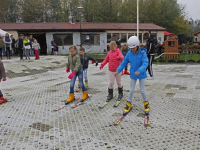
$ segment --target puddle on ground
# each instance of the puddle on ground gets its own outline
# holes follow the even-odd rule
[[[174,97],[175,93],[168,93],[167,92],[166,97]]]
[[[121,113],[116,113],[116,111],[113,115],[112,113],[112,116],[119,117],[121,116]]]
[[[52,63],[61,64],[61,62],[57,61],[53,61],[55,62],[50,62]]]
[[[195,89],[200,89],[200,86],[196,86]]]
[[[163,88],[166,89],[172,89],[185,90],[187,89],[187,87],[183,87],[180,85],[172,84],[168,84]]]
[[[53,127],[47,124],[39,123],[41,122],[37,122],[35,123],[31,124],[33,125],[28,126],[38,130],[45,132],[48,131],[53,128]]]
[[[99,72],[99,73],[92,74],[95,75],[105,75],[107,73],[103,72]]]
[[[192,78],[194,76],[192,75],[177,75],[174,77],[185,78]]]
[[[141,113],[137,114],[137,117],[141,117],[144,118],[145,116],[145,114],[144,113]]]

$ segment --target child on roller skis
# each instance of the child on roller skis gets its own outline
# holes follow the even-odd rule
[[[74,94],[74,87],[76,79],[77,75],[78,76],[79,82],[82,88],[83,94],[81,100],[82,102],[88,98],[88,96],[87,91],[83,82],[83,74],[82,65],[80,59],[80,55],[79,57],[78,51],[76,47],[77,46],[71,45],[73,46],[70,46],[69,50],[70,52],[70,56],[69,54],[68,60],[66,72],[69,73],[71,68],[71,72],[72,71],[68,77],[70,79],[71,79],[70,85],[70,89],[69,98],[68,98],[66,103],[64,104],[69,104],[71,102],[75,99]]]
[[[121,62],[124,58],[124,57],[121,52],[119,48],[117,48],[117,45],[115,41],[111,41],[110,44],[110,51],[108,52],[106,57],[102,63],[101,62],[100,71],[108,62],[109,64],[109,81],[110,81],[108,89],[108,94],[106,102],[109,102],[112,98],[113,100],[113,90],[114,82],[115,78],[118,86],[118,94],[119,92],[118,98],[119,102],[122,98],[123,96],[123,88],[121,82],[121,75],[123,74],[119,73],[119,74],[115,76],[116,70],[121,63]]]
[[[129,62],[130,64],[130,79],[131,77],[130,86],[130,90],[126,104],[126,106],[123,113],[125,115],[131,110],[132,104],[131,106],[134,91],[137,79],[139,80],[140,89],[140,93],[142,94],[144,104],[144,108],[145,114],[148,114],[149,112],[149,103],[147,100],[147,98],[145,92],[145,78],[147,78],[146,69],[148,66],[148,59],[146,53],[146,49],[144,48],[140,48],[139,46],[139,42],[140,44],[138,37],[134,36],[131,36],[128,40],[128,47],[132,50],[130,51],[129,51],[119,67],[118,66],[117,71],[115,74],[116,76],[126,67]]]
[[[86,53],[85,54],[85,50],[82,46],[80,49],[80,56],[81,62],[83,66],[83,76],[85,79],[85,86],[87,90],[88,88],[88,84],[87,71],[89,63],[89,60],[91,60],[95,62],[96,63],[95,67],[96,65],[97,67],[98,63],[94,58],[90,56]],[[77,88],[80,88],[80,84],[79,82],[79,87]]]
[[[6,75],[4,66],[2,61],[0,59],[0,82],[3,77],[3,81],[6,81]],[[7,102],[6,98],[5,100],[2,93],[0,89],[0,104]]]

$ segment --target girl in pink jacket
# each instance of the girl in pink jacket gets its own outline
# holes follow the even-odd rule
[[[123,96],[123,88],[121,82],[121,73],[120,73],[116,76],[115,75],[116,70],[121,63],[121,62],[124,58],[124,57],[121,52],[119,48],[117,48],[117,45],[115,41],[111,41],[110,44],[110,51],[108,52],[106,57],[102,63],[101,62],[100,71],[108,62],[109,64],[109,79],[110,81],[108,90],[108,94],[106,102],[109,102],[113,97],[113,89],[115,77],[117,79],[116,80],[118,87],[118,93],[119,93],[118,97],[118,101],[122,101],[121,100]]]

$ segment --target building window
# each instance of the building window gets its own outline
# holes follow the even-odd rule
[[[141,44],[142,42],[142,33],[139,33],[139,40]],[[134,35],[137,36],[137,33]]]
[[[107,43],[110,43],[111,41],[111,33],[107,33]]]
[[[81,41],[82,45],[96,46],[100,46],[100,34],[81,34]]]
[[[68,46],[73,45],[73,34],[72,33],[70,34],[53,34],[53,36],[54,40],[58,47],[59,46]]]
[[[112,41],[117,41],[117,40],[119,37],[119,33],[113,33]]]
[[[132,36],[134,36],[134,33],[128,33],[128,39]]]
[[[150,37],[154,39],[155,38],[157,38],[157,33],[150,33]]]
[[[121,33],[121,41],[122,43],[126,43],[127,41],[127,34],[125,33]]]

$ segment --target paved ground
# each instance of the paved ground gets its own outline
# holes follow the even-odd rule
[[[89,88],[88,93],[94,96],[85,102],[85,104],[73,109],[69,106],[57,112],[52,111],[56,108],[64,104],[64,100],[68,99],[69,85],[70,81],[67,77],[68,75],[65,71],[65,66],[67,61],[67,57],[57,56],[42,56],[40,60],[21,61],[17,57],[10,60],[3,60],[7,74],[7,82],[1,82],[0,87],[5,96],[11,101],[0,105],[0,149],[3,150],[21,149],[28,150],[47,149],[52,150],[89,150],[120,149],[124,150],[143,149],[149,149],[160,150],[167,149],[171,150],[184,149],[200,149],[200,65],[187,65],[183,64],[161,65],[154,65],[155,80],[146,80],[146,87],[145,87],[151,110],[150,115],[151,127],[143,127],[144,117],[142,98],[137,83],[133,102],[136,106],[118,126],[113,126],[112,122],[122,114],[126,99],[128,95],[130,83],[129,76],[125,75],[122,78],[125,96],[124,100],[117,108],[113,107],[116,100],[113,100],[104,108],[100,110],[98,106],[104,102],[107,96],[108,78],[108,70],[106,65],[101,71],[96,67],[91,64],[88,71],[89,81]],[[75,95],[81,97],[82,93],[75,93]],[[117,96],[117,87],[115,83],[115,93]]]

